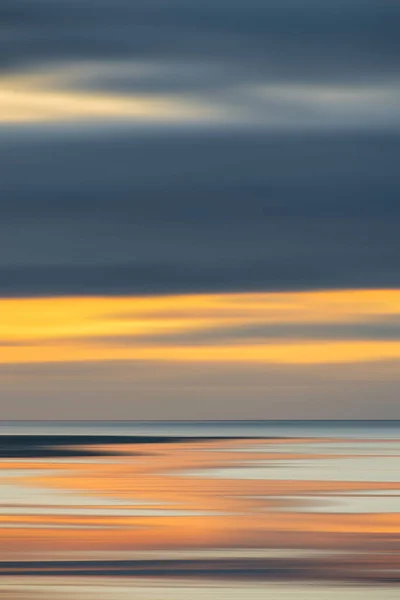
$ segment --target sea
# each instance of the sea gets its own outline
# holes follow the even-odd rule
[[[97,421],[0,422],[0,599],[11,600],[258,600],[269,598],[276,600],[398,600],[400,596],[400,421],[258,421],[103,422]]]

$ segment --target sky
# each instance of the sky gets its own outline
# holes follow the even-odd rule
[[[400,148],[399,3],[395,0],[73,0],[1,0],[0,11],[0,413],[3,419],[183,419],[400,418],[400,255],[399,152]]]

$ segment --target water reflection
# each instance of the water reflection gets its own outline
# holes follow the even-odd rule
[[[96,425],[56,425],[4,426],[0,442],[0,562],[0,598],[147,598],[152,600],[188,598],[262,598],[267,593],[276,598],[334,598],[340,593],[344,598],[398,598],[400,575],[400,437],[398,424],[361,425],[293,424],[285,427],[285,435],[277,424],[235,424],[231,428],[227,425],[190,424],[132,425],[107,424],[96,429]]]

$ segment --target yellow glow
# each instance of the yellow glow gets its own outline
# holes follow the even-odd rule
[[[24,123],[102,119],[121,119],[136,122],[176,122],[195,121],[215,118],[219,120],[224,117],[223,112],[204,103],[172,95],[118,94],[103,92],[82,91],[71,88],[75,77],[90,73],[90,69],[60,67],[58,70],[47,70],[36,72],[29,72],[0,78],[0,123]]]
[[[250,335],[242,339],[233,339],[228,343],[217,337],[224,328],[260,324],[307,324],[372,322],[379,318],[400,315],[400,290],[359,290],[349,291],[292,293],[217,294],[159,297],[91,297],[16,299],[0,299],[0,363],[69,362],[83,361],[146,360],[192,362],[226,362],[308,364],[367,361],[400,358],[400,341],[321,340],[305,339],[252,339]],[[199,343],[190,334],[206,331],[214,332],[213,340]],[[183,333],[186,339],[171,339],[171,335]]]
[[[175,100],[170,98],[138,97],[72,92],[46,91],[31,89],[1,89],[0,94],[0,122],[16,123],[106,118],[145,121],[177,121],[194,120],[215,117],[214,111],[205,107],[192,103]]]

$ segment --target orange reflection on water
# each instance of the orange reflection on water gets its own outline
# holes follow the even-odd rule
[[[346,441],[346,448],[341,448],[341,440],[329,440],[330,452],[317,440],[286,440],[286,444],[280,440],[231,440],[227,439],[147,444],[97,444],[74,446],[75,450],[88,448],[97,455],[78,458],[3,459],[1,483],[5,496],[0,515],[0,551],[3,556],[34,557],[39,552],[86,551],[89,557],[95,551],[131,551],[227,548],[256,548],[293,547],[307,549],[315,547],[341,549],[378,546],[387,542],[396,543],[400,529],[400,513],[386,510],[385,497],[396,494],[400,497],[400,482],[389,477],[387,481],[374,481],[374,471],[369,481],[359,481],[355,472],[353,481],[341,480],[336,472],[333,480],[296,480],[296,473],[305,466],[313,472],[323,464],[334,470],[337,458],[350,462],[353,457],[369,460],[370,454],[379,456],[379,442],[370,442],[368,453],[355,441]],[[352,498],[367,498],[371,493],[382,500],[382,511],[373,513],[361,513],[345,509]],[[266,479],[242,478],[252,467],[261,465],[274,475]],[[233,476],[222,478],[213,475],[226,468]],[[290,479],[279,479],[288,470],[292,474]],[[335,507],[339,500],[345,508],[338,512]],[[301,452],[293,452],[293,445],[301,447]]]

